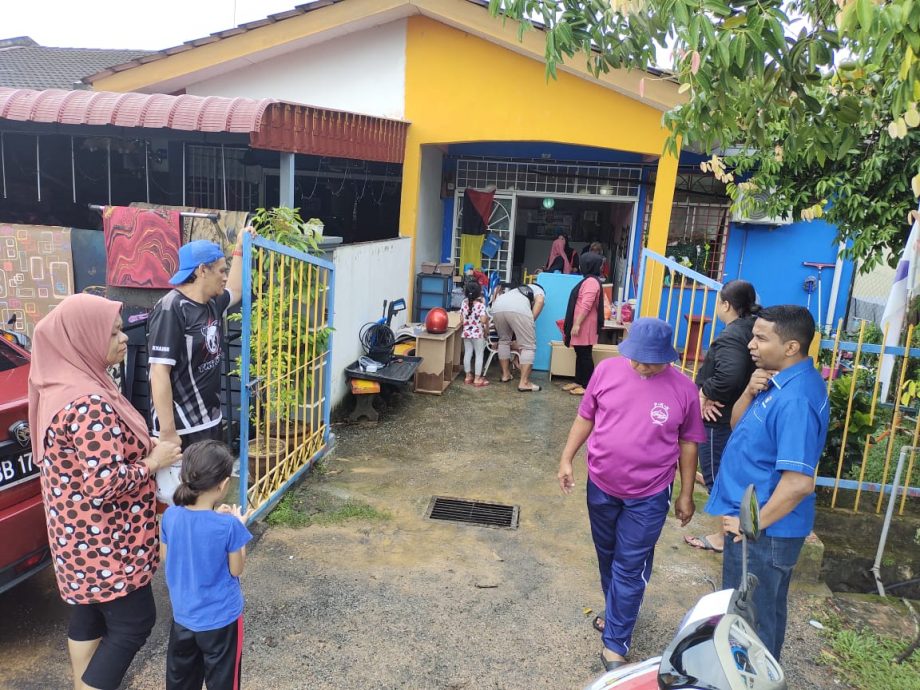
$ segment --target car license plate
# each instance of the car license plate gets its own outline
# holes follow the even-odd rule
[[[32,452],[27,452],[20,455],[13,455],[0,458],[0,490],[6,489],[29,480],[39,474],[39,468],[32,461]]]

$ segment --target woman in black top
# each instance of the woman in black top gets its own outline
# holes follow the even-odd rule
[[[748,346],[752,338],[752,327],[760,308],[756,303],[756,292],[752,284],[742,280],[733,280],[723,286],[716,304],[716,315],[726,326],[712,344],[696,377],[696,382],[700,389],[700,401],[708,441],[699,444],[699,460],[706,488],[711,491],[718,471],[722,454],[731,432],[731,408],[743,392],[755,368]],[[722,532],[705,536],[684,537],[687,543],[696,548],[721,552],[724,544]]]

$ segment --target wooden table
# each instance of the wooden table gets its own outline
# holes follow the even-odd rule
[[[611,344],[618,344],[627,333],[629,329],[629,324],[618,323],[614,320],[605,320],[603,329],[599,336],[599,341]]]
[[[462,349],[461,330],[459,326],[448,327],[446,332],[442,334],[420,333],[416,338],[416,356],[421,357],[422,361],[415,375],[415,392],[441,395],[462,369]]]

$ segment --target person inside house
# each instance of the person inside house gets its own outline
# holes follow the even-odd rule
[[[583,395],[594,370],[593,347],[597,343],[604,324],[604,306],[602,286],[600,275],[603,258],[597,254],[590,252],[582,255],[580,265],[584,279],[571,290],[564,322],[564,339],[565,345],[574,349],[576,358],[575,369],[575,383],[563,385],[563,389],[575,396]]]
[[[97,296],[78,293],[65,299],[35,328],[29,382],[29,421],[32,431],[32,459],[40,468],[40,480],[54,570],[60,596],[70,608],[67,643],[76,690],[115,690],[155,624],[156,608],[150,582],[158,566],[154,473],[179,458],[179,445],[166,441],[152,444],[144,417],[131,405],[108,374],[107,367],[124,360],[128,338],[122,331],[121,304]]]
[[[543,308],[545,300],[544,290],[538,283],[503,290],[494,300],[491,309],[493,322],[499,337],[498,348],[498,355],[502,373],[501,382],[506,383],[512,380],[511,365],[512,341],[516,341],[519,352],[520,376],[518,387],[519,392],[534,392],[542,390],[540,386],[530,381],[537,346],[535,322]]]
[[[169,281],[176,287],[158,301],[149,318],[148,357],[152,399],[152,436],[186,447],[197,441],[220,438],[222,417],[221,392],[221,365],[223,354],[223,320],[227,310],[241,300],[243,262],[241,261],[243,237],[253,229],[247,228],[239,234],[229,268],[222,248],[209,240],[196,240],[182,246],[179,251],[179,269]],[[179,482],[179,465],[162,471],[157,478],[160,500],[169,504],[172,493]]]
[[[597,254],[602,257],[602,265],[600,271],[600,275],[603,280],[608,280],[610,276],[610,262],[605,253],[605,251],[602,243],[598,241],[593,241],[588,247],[589,251]]]
[[[724,540],[722,587],[738,587],[742,573],[742,553],[738,515],[743,494],[748,484],[754,484],[760,504],[760,539],[748,543],[748,568],[760,581],[752,596],[757,612],[756,632],[775,658],[779,660],[786,629],[788,587],[805,539],[812,530],[815,514],[814,476],[825,443],[829,418],[827,387],[807,353],[815,334],[815,321],[806,307],[782,304],[758,312],[749,347],[756,369],[732,410],[733,432],[728,440],[705,512],[722,517]]]
[[[561,230],[552,244],[550,251],[544,270],[551,273],[565,273],[567,274],[572,272],[570,256],[567,251],[568,243],[568,238]]]
[[[719,292],[715,310],[716,317],[725,324],[725,328],[714,340],[708,351],[696,377],[696,382],[700,389],[700,402],[708,439],[699,446],[700,468],[707,490],[711,492],[725,446],[731,433],[731,410],[746,387],[756,367],[747,347],[753,336],[752,330],[755,319],[761,308],[756,302],[756,290],[751,283],[741,280],[733,280],[726,283]],[[715,534],[685,537],[685,542],[695,548],[720,552],[723,548],[723,537],[721,530]]]
[[[570,494],[574,487],[574,457],[587,441],[587,507],[606,606],[604,616],[595,617],[592,625],[602,634],[603,648],[600,657],[606,670],[612,670],[627,663],[631,640],[647,582],[651,575],[654,550],[671,504],[672,487],[678,468],[681,476],[680,492],[674,504],[676,517],[686,526],[695,512],[693,493],[697,459],[697,444],[705,439],[697,389],[692,381],[670,364],[678,358],[670,325],[656,318],[638,319],[620,348],[621,357],[606,359],[598,365],[588,385],[561,456],[557,478],[564,494]]]
[[[568,235],[565,238],[565,253],[569,260],[570,267],[570,273],[576,274],[580,273],[580,253],[575,248],[570,245]]]

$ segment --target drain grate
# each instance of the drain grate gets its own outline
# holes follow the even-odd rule
[[[510,505],[491,503],[441,496],[433,496],[430,502],[425,515],[428,519],[449,521],[480,526],[510,529],[518,529],[519,507]]]

